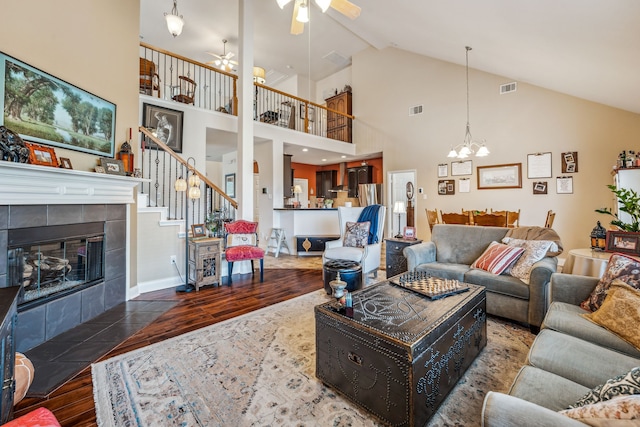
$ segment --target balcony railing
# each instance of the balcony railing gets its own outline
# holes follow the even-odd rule
[[[188,103],[203,109],[237,115],[237,76],[216,68],[146,44],[140,43],[140,93],[178,102]],[[299,97],[254,82],[253,116],[254,120],[279,126],[318,136],[340,138],[333,135],[327,135],[327,125],[328,119],[350,124],[354,117]],[[340,140],[351,142],[345,138]]]

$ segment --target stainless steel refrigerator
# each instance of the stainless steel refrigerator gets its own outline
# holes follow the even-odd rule
[[[383,204],[383,184],[358,184],[358,197],[360,206],[366,206],[376,204]]]

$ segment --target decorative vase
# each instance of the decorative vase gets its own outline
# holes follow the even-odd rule
[[[334,297],[338,300],[344,296],[344,292],[347,285],[347,283],[346,282],[341,280],[339,271],[338,273],[337,271],[337,275],[335,280],[329,282],[330,285],[333,290],[333,297]]]

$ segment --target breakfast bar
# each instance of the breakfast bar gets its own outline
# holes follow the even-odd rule
[[[323,250],[325,241],[339,238],[340,234],[338,213],[337,208],[276,208],[274,218],[274,226],[284,230],[287,241],[290,248],[295,248],[296,255],[320,255]]]

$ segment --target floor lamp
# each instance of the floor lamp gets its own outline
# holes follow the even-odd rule
[[[403,234],[401,232],[400,227],[401,215],[406,212],[405,203],[402,201],[396,201],[394,204],[393,213],[398,214],[398,234],[393,237],[398,238],[402,238]]]
[[[187,181],[181,176],[177,179],[174,185],[176,192],[185,192],[185,199],[184,203],[185,215],[185,284],[176,287],[176,292],[192,292],[196,287],[189,285],[189,220],[188,216],[189,212],[188,205],[190,200],[195,201],[193,200],[199,199],[201,194],[200,189],[200,179],[195,170],[195,160],[192,156],[187,159],[186,171]],[[193,167],[188,163],[193,159]]]

